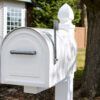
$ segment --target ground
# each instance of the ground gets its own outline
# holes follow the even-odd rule
[[[47,91],[45,91],[36,95],[31,94],[27,94],[23,92],[23,87],[16,86],[6,85],[1,85],[0,88],[0,100],[54,100],[54,88],[49,89],[47,93]]]

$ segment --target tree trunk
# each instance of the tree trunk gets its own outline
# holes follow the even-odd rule
[[[26,15],[26,19],[27,25],[25,26],[32,27],[32,21],[33,21],[32,17],[33,5],[28,3],[26,5],[27,12]]]
[[[91,0],[87,0],[87,2],[85,2],[87,5],[87,10],[88,24],[88,28],[87,43],[86,56],[85,67],[84,71],[82,84],[80,90],[79,88],[78,95],[76,96],[87,97],[88,99],[89,100],[94,100],[95,95],[96,96],[100,81],[100,11],[99,9],[98,11],[99,7],[100,6],[96,7],[98,3],[97,2],[98,0],[97,1]],[[76,99],[79,100],[81,99]],[[90,5],[91,4],[93,5]]]

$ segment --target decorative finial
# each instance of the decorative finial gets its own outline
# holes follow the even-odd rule
[[[58,14],[58,18],[60,21],[60,23],[64,23],[70,21],[71,23],[74,18],[74,14],[72,8],[66,3],[59,9]]]

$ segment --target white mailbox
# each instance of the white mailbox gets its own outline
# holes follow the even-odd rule
[[[58,83],[60,81],[64,79],[66,75],[64,64],[64,46],[63,39],[60,35],[57,35],[57,61],[55,61],[54,54],[55,56],[54,47],[54,42],[53,38],[54,34],[54,30],[46,29],[39,29],[25,28],[21,28],[15,30],[8,35],[6,37],[3,42],[1,50],[1,65],[2,79],[2,83],[20,85],[34,87],[38,87],[47,88],[51,87]]]
[[[57,86],[56,89],[56,94],[60,96],[61,97],[59,94],[63,94],[62,90],[63,88],[58,83],[60,82],[68,79],[68,88],[72,87],[69,82],[70,78],[72,81],[75,70],[76,50],[77,52],[76,43],[74,37],[74,30],[75,26],[71,23],[74,17],[73,13],[70,7],[66,4],[61,7],[61,8],[58,13],[58,17],[60,21],[58,30],[54,29],[49,29],[31,28],[25,27],[17,29],[8,34],[3,41],[1,48],[1,82],[5,84],[9,84],[18,85],[24,86],[24,91],[30,93],[34,93],[34,94],[42,91],[55,85]],[[55,22],[55,29],[57,25]],[[61,90],[62,93],[60,93],[59,89]],[[68,10],[67,14],[65,12]],[[67,90],[66,88],[65,86],[65,90]],[[73,83],[73,81],[70,82]]]

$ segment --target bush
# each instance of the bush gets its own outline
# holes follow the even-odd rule
[[[75,18],[73,22],[75,24],[79,23],[80,19],[80,11],[81,10],[77,9],[77,4],[78,0],[38,0],[34,1],[39,6],[37,7],[33,7],[32,16],[33,21],[32,22],[32,26],[35,27],[51,28],[53,28],[53,20],[57,19],[57,14],[59,9],[64,3],[68,3],[72,8],[75,14]]]

